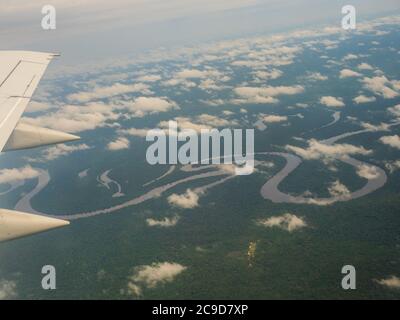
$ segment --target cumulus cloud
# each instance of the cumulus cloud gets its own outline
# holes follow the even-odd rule
[[[376,282],[383,286],[385,286],[392,289],[400,289],[400,278],[396,276],[393,275],[385,279],[376,280]]]
[[[306,227],[307,225],[303,218],[302,218],[290,213],[286,213],[280,216],[274,216],[267,219],[261,219],[257,221],[257,224],[261,226],[273,228],[271,227],[277,227],[287,231],[290,232]]]
[[[348,197],[350,194],[350,192],[348,188],[338,180],[337,180],[333,182],[328,189],[329,192],[331,196],[338,197]]]
[[[354,54],[348,54],[342,59],[345,60],[351,60],[358,59],[358,56]]]
[[[378,125],[374,125],[366,122],[361,122],[361,126],[366,129],[372,131],[389,131],[390,126],[388,124],[382,123]]]
[[[295,86],[278,86],[274,87],[270,86],[266,87],[238,87],[233,90],[235,94],[241,98],[239,99],[235,99],[231,102],[239,104],[243,103],[266,104],[275,103],[279,101],[275,97],[282,95],[293,95],[301,93],[304,91],[304,87],[297,85]]]
[[[122,135],[126,135],[140,137],[146,137],[147,134],[150,129],[142,129],[134,128],[131,128],[127,129],[122,129],[118,130],[118,133]]]
[[[55,111],[34,118],[30,117],[22,117],[23,122],[31,125],[50,128],[55,130],[59,130],[67,132],[75,133],[88,130],[93,130],[99,127],[103,127],[107,125],[108,121],[114,121],[119,118],[119,114],[114,111],[118,108],[113,105],[107,105],[103,103],[92,103],[83,106],[67,105],[61,107]]]
[[[357,77],[361,76],[361,74],[352,70],[348,69],[344,69],[340,71],[340,78],[342,78]]]
[[[374,102],[376,101],[376,98],[372,96],[370,97],[364,95],[360,95],[356,97],[352,100],[357,104],[360,104]]]
[[[144,75],[139,77],[138,76],[137,81],[142,82],[156,82],[162,79],[160,75]]]
[[[49,161],[57,159],[60,157],[68,155],[75,152],[80,151],[91,149],[87,144],[69,145],[64,144],[61,144],[54,146],[47,149],[42,152],[42,157],[37,160],[40,161],[46,160]]]
[[[364,155],[372,154],[372,150],[368,150],[363,147],[356,146],[348,144],[338,144],[328,145],[320,142],[314,139],[310,139],[308,142],[308,147],[304,149],[299,147],[288,145],[287,144],[286,149],[294,152],[304,158],[310,160],[314,159],[334,158],[343,157],[349,155],[359,154]]]
[[[388,108],[388,110],[391,114],[395,115],[395,116],[400,118],[400,104],[397,105],[393,107]]]
[[[311,73],[311,72],[307,74],[306,79],[310,81],[324,81],[328,79],[328,77],[323,75],[322,74],[318,72],[315,72]]]
[[[153,114],[162,112],[166,112],[172,109],[179,109],[178,105],[173,101],[168,100],[166,97],[138,97],[134,101],[123,104],[126,108],[127,106],[130,111],[132,111],[135,116],[141,117],[147,114]]]
[[[399,95],[400,85],[400,81],[390,80],[382,75],[383,76],[378,76],[370,78],[365,76],[362,81],[364,88],[372,92],[377,95],[379,95],[386,99],[391,99],[396,97]]]
[[[283,74],[283,72],[277,69],[273,69],[269,71],[261,70],[253,72],[253,75],[258,79],[265,80],[269,80],[276,79],[282,76]]]
[[[384,136],[379,139],[382,143],[390,146],[397,149],[400,149],[400,136],[396,135],[392,135],[394,136]]]
[[[146,222],[148,226],[153,227],[159,227],[166,228],[175,226],[178,222],[180,218],[178,217],[180,216],[175,216],[173,217],[166,217],[162,219],[158,219],[160,220],[150,218],[146,219]]]
[[[191,209],[196,207],[200,204],[198,204],[199,198],[199,194],[194,191],[188,188],[184,194],[173,194],[169,196],[167,200],[168,200],[169,204],[170,204],[177,207],[185,209]]]
[[[360,64],[356,67],[360,70],[373,70],[373,67],[370,65],[366,63],[362,63]]]
[[[364,164],[357,167],[357,175],[363,178],[370,180],[378,178],[380,175],[380,174],[375,166],[365,165]]]
[[[133,269],[133,274],[129,278],[127,289],[128,293],[134,296],[141,296],[143,288],[147,288],[151,289],[163,284],[173,281],[176,277],[187,269],[187,267],[177,263],[171,262],[160,262],[158,263],[154,263],[150,265],[145,265],[139,266]]]
[[[14,298],[17,296],[16,287],[16,283],[13,281],[4,280],[0,280],[0,300],[6,300]]]
[[[40,112],[48,110],[52,108],[52,106],[48,103],[41,102],[35,101],[31,101],[28,105],[28,106],[25,112],[28,113]]]
[[[288,118],[287,116],[271,115],[264,114],[260,114],[258,117],[258,119],[265,123],[274,123],[283,122],[288,120]]]
[[[95,86],[92,90],[73,93],[67,96],[67,100],[83,103],[87,102],[106,98],[110,98],[116,96],[129,93],[134,93],[139,92],[142,94],[152,94],[147,85],[141,83],[127,84],[116,83],[110,86]]]
[[[0,172],[0,184],[18,182],[16,181],[21,181],[38,177],[40,174],[39,170],[34,169],[30,166],[26,166],[21,168],[7,169],[1,169]]]
[[[107,144],[107,150],[113,151],[125,149],[128,149],[130,145],[130,143],[128,139],[124,137],[120,137],[113,141]]]
[[[345,105],[343,102],[342,98],[339,98],[331,96],[325,96],[320,99],[320,103],[326,106],[331,107],[344,107]]]

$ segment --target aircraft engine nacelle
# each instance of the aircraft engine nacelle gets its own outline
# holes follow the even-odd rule
[[[33,126],[31,125],[20,123],[16,127],[11,135],[8,140],[2,151],[10,151],[17,150],[26,149],[49,145],[73,141],[81,139],[80,137],[70,134],[46,128]]]

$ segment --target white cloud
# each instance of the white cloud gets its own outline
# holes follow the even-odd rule
[[[156,82],[162,79],[160,75],[145,75],[138,77],[136,80],[140,82]]]
[[[361,177],[369,180],[378,178],[380,175],[380,174],[375,166],[363,165],[365,164],[361,165],[357,168],[357,175]]]
[[[394,80],[388,80],[385,76],[381,75],[383,76],[378,76],[371,78],[365,77],[362,79],[362,83],[363,83],[365,88],[377,95],[383,96],[386,99],[391,99],[396,97],[399,95],[398,90],[400,90],[400,86],[398,85],[398,81]]]
[[[358,59],[358,56],[354,54],[348,54],[342,59],[345,60],[351,60]]]
[[[169,217],[165,217],[165,218],[159,220],[150,218],[146,219],[146,222],[148,226],[153,227],[161,227],[166,228],[175,226],[178,222],[179,220],[179,216],[175,216],[170,218]]]
[[[92,90],[88,91],[84,91],[76,93],[71,94],[67,96],[67,100],[74,101],[81,103],[117,96],[123,94],[140,92],[142,94],[148,94],[146,95],[152,94],[147,85],[142,83],[128,84],[116,83],[110,86],[102,86],[104,87],[96,86]]]
[[[54,146],[47,149],[42,152],[42,159],[39,159],[39,161],[47,160],[49,161],[57,159],[60,157],[68,155],[74,152],[86,150],[90,149],[92,148],[85,144],[72,145],[61,144]]]
[[[264,71],[262,70],[256,71],[252,74],[257,78],[263,80],[277,79],[283,75],[283,72],[277,69],[273,69],[270,71]]]
[[[188,188],[184,194],[173,194],[168,197],[168,202],[172,205],[180,208],[187,209],[191,209],[196,207],[200,204],[198,204],[199,198],[199,194],[195,192]]]
[[[281,216],[274,216],[267,219],[261,219],[257,221],[257,224],[266,227],[277,227],[286,230],[290,232],[303,228],[307,226],[306,222],[301,218],[295,215],[290,213],[286,213]]]
[[[315,73],[308,73],[306,77],[307,80],[312,81],[324,81],[328,79],[328,77],[323,75],[322,74],[318,72],[313,72]]]
[[[180,274],[185,271],[187,267],[177,263],[169,262],[160,262],[158,263],[154,263],[150,265],[145,265],[134,268],[133,273],[129,278],[128,285],[128,293],[135,296],[139,296],[142,295],[142,288],[149,288],[151,289],[156,287],[159,285],[171,282]]]
[[[83,106],[66,105],[61,107],[55,111],[35,118],[27,117],[22,118],[23,122],[31,125],[50,128],[56,130],[74,133],[89,130],[93,130],[97,128],[106,126],[108,121],[114,121],[119,118],[119,114],[115,113],[116,106],[112,105],[108,105],[101,103],[90,103],[90,104]]]
[[[325,96],[320,99],[320,103],[326,106],[331,107],[344,107],[345,105],[343,102],[342,98],[338,98],[331,96]]]
[[[6,300],[14,298],[17,296],[16,287],[16,283],[13,281],[4,280],[0,280],[0,300]]]
[[[288,117],[286,116],[272,115],[260,114],[257,118],[265,123],[274,123],[283,122],[288,120]]]
[[[388,124],[382,123],[378,125],[374,125],[366,122],[361,122],[361,126],[366,129],[372,131],[389,131],[390,126]]]
[[[308,147],[305,149],[299,147],[288,145],[287,144],[286,149],[294,152],[304,158],[310,160],[314,159],[333,158],[342,157],[348,155],[356,154],[367,155],[373,152],[364,148],[348,144],[340,144],[328,145],[320,142],[314,139],[310,139],[308,142]]]
[[[116,139],[116,140],[109,143],[108,142],[107,148],[108,150],[113,151],[125,149],[128,149],[130,145],[130,143],[128,139],[124,137],[120,137]]]
[[[133,102],[125,103],[124,106],[129,108],[133,112],[135,116],[140,117],[149,114],[153,114],[162,112],[166,112],[172,109],[179,109],[178,105],[173,101],[171,101],[164,97],[138,97]]]
[[[400,104],[399,104],[393,107],[389,108],[388,107],[388,111],[397,117],[400,117]]]
[[[400,136],[396,135],[392,135],[394,136],[384,136],[379,139],[382,143],[390,146],[394,148],[400,149]]]
[[[360,95],[356,97],[352,100],[357,104],[358,104],[374,102],[376,101],[376,98],[372,96],[370,97],[364,95]]]
[[[19,181],[36,178],[41,174],[38,170],[34,169],[30,166],[26,166],[21,168],[7,169],[1,169],[0,172],[0,184],[8,183],[12,183],[18,181]]]
[[[141,137],[146,137],[147,134],[150,129],[144,129],[130,128],[128,129],[124,129],[118,130],[118,133],[121,135],[127,135]]]
[[[27,113],[40,112],[48,110],[52,108],[52,106],[48,103],[41,102],[35,101],[31,101],[28,105],[28,106],[25,112]]]
[[[350,193],[349,189],[338,180],[337,180],[333,182],[328,189],[329,192],[331,196],[338,197],[346,197],[350,195]]]
[[[389,288],[396,289],[400,289],[400,278],[392,275],[392,276],[389,277],[385,279],[376,280],[376,282],[383,286],[385,286]]]
[[[370,65],[366,63],[362,63],[360,64],[356,67],[360,70],[373,70],[373,67]]]
[[[242,103],[266,104],[275,103],[279,101],[275,97],[282,95],[293,95],[301,93],[304,91],[304,87],[298,85],[294,86],[278,86],[274,87],[270,86],[266,87],[238,87],[234,89],[234,93],[241,98],[232,100],[233,103],[241,104]]]
[[[352,70],[348,69],[344,69],[340,71],[340,78],[342,78],[357,77],[361,76],[361,74]]]

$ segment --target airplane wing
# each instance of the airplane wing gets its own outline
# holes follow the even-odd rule
[[[11,151],[77,140],[80,137],[50,129],[37,127],[21,123],[19,121],[48,65],[51,61],[57,55],[49,53],[22,51],[0,51],[0,152]],[[0,241],[13,239],[59,227],[69,224],[69,222],[44,216],[2,209],[0,209]]]

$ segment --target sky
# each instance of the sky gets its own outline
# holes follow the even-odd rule
[[[356,6],[358,19],[400,11],[400,4],[398,0],[354,0],[350,1],[314,0],[159,0],[39,0],[35,1],[19,0],[2,0],[0,4],[0,50],[14,49],[49,51],[62,53],[64,62],[73,63],[117,57],[160,47],[167,47],[201,43],[206,41],[225,39],[250,35],[274,33],[317,24],[340,25],[342,16],[341,9],[346,3]],[[57,30],[42,30],[41,25],[43,5],[53,5],[57,11]]]

